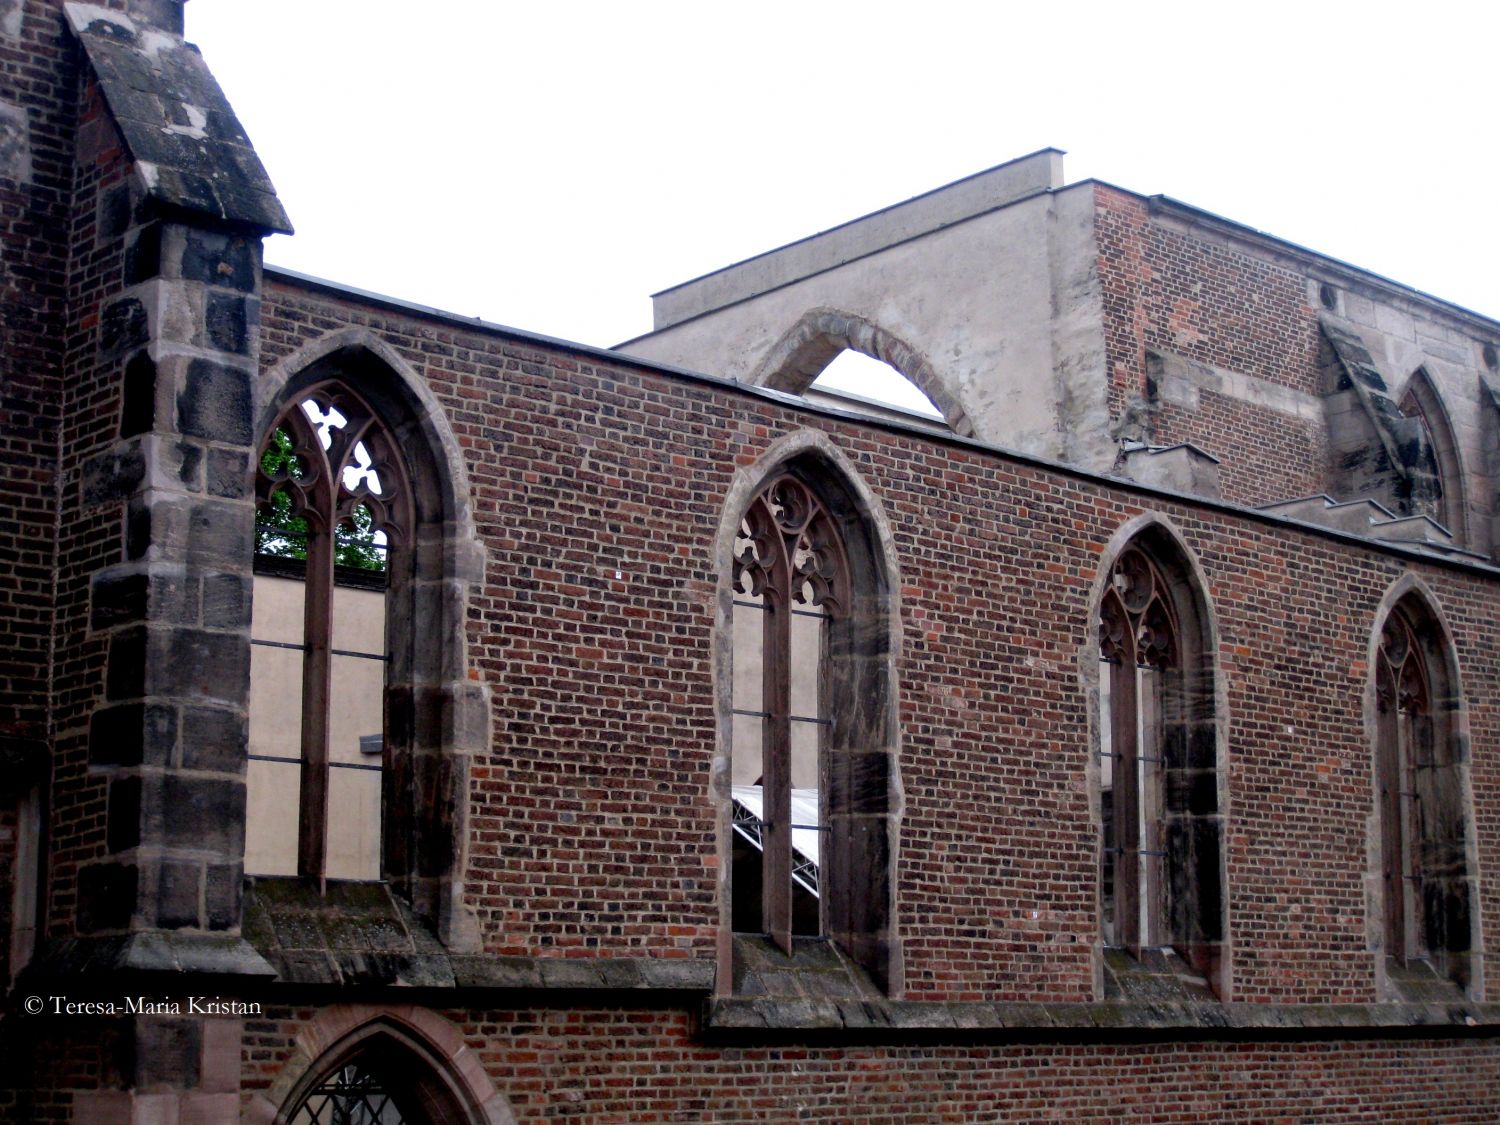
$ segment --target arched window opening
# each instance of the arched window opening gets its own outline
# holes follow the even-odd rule
[[[734,926],[737,931],[768,933],[788,953],[792,935],[822,935],[820,879],[821,835],[828,830],[820,778],[824,729],[831,725],[824,684],[829,622],[847,609],[849,580],[842,545],[830,516],[809,488],[793,476],[780,476],[756,497],[743,519],[734,559],[736,670],[734,686]]]
[[[896,955],[891,931],[892,777],[894,722],[887,572],[869,518],[852,492],[817,460],[795,459],[758,488],[739,520],[730,573],[732,658],[729,924],[734,933],[763,936],[787,955],[812,948],[798,942],[829,940],[879,988],[890,988]]]
[[[890,418],[911,411],[960,435],[972,436],[974,430],[958,398],[950,390],[948,378],[937,370],[913,347],[858,315],[822,307],[808,311],[763,357],[748,381],[792,394],[817,397],[821,391],[839,400],[838,405]]]
[[[943,414],[926,394],[904,375],[890,364],[850,349],[843,349],[826,365],[809,386],[807,394],[814,397],[821,390],[842,398],[848,396],[875,406],[886,406],[913,413],[940,424],[944,423]]]
[[[251,706],[246,855],[247,873],[343,879],[377,879],[381,877],[382,795],[386,677],[386,589],[392,550],[401,551],[409,540],[412,524],[410,491],[401,450],[370,407],[348,387],[325,381],[302,393],[279,414],[263,447],[257,474],[257,573],[252,624]]]
[[[1437,973],[1463,986],[1468,985],[1471,938],[1471,890],[1467,860],[1466,801],[1462,751],[1453,720],[1458,699],[1447,670],[1446,643],[1438,623],[1418,600],[1410,596],[1395,605],[1382,628],[1376,660],[1376,769],[1381,837],[1381,874],[1385,952],[1399,970],[1424,961]]]
[[[318,1070],[290,1111],[276,1117],[290,1125],[457,1125],[481,1119],[483,1112],[469,1105],[459,1083],[442,1074],[423,1049],[394,1030],[378,1030],[363,1035],[356,1050],[342,1052],[342,1058],[329,1068]]]
[[[1167,536],[1148,530],[1116,557],[1099,609],[1099,745],[1101,932],[1105,947],[1124,949],[1139,960],[1149,953],[1176,954],[1211,986],[1218,976],[1222,930],[1221,855],[1222,835],[1217,776],[1217,731],[1211,658],[1203,613],[1181,554]]]
[[[1426,514],[1442,523],[1460,544],[1467,543],[1467,525],[1460,459],[1455,438],[1440,399],[1425,368],[1419,368],[1412,376],[1399,406],[1402,415],[1416,421],[1421,430],[1424,448],[1431,451],[1431,467],[1436,473],[1431,479],[1413,479],[1412,505],[1415,512]]]

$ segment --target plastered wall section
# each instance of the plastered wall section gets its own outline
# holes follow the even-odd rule
[[[1114,457],[1106,430],[1105,353],[1099,292],[1093,268],[1093,206],[1088,188],[1045,192],[854,260],[621,345],[623,352],[745,382],[762,381],[764,360],[807,312],[826,308],[861,317],[916,350],[959,403],[980,441],[1105,470]]]
[[[1434,308],[1430,302],[1410,299],[1347,281],[1328,283],[1335,303],[1329,313],[1362,339],[1395,400],[1401,403],[1418,369],[1426,371],[1451,429],[1461,466],[1461,480],[1456,484],[1464,497],[1465,527],[1451,530],[1468,533],[1468,543],[1481,552],[1492,552],[1497,545],[1492,524],[1495,508],[1496,409],[1490,388],[1500,383],[1500,372],[1489,369],[1484,359],[1484,344],[1500,340],[1500,325]],[[1309,279],[1310,289],[1318,289],[1317,279]],[[1445,479],[1445,491],[1454,485]]]

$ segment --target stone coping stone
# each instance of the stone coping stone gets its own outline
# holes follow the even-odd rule
[[[28,977],[40,980],[63,978],[81,981],[116,980],[122,976],[166,974],[214,978],[266,979],[275,975],[275,968],[241,936],[190,931],[143,931],[131,934],[66,939],[48,944],[25,972]]]
[[[167,207],[269,233],[291,233],[292,227],[265,170],[229,104],[196,48],[161,30],[138,24],[125,14],[84,3],[65,4],[66,15],[97,78],[101,94],[131,158],[137,163],[149,195]]]

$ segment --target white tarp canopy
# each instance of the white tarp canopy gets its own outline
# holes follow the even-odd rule
[[[818,829],[820,810],[819,790],[813,788],[792,788],[791,793],[791,811],[792,823],[801,827],[792,828],[792,848],[802,857],[816,867],[819,861],[820,833]],[[758,821],[765,817],[762,786],[745,786],[737,785],[732,787],[732,799]],[[757,833],[753,835],[737,824],[736,829],[757,847],[762,847]]]

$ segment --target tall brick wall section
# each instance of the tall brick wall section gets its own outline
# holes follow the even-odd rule
[[[72,182],[76,68],[72,46],[66,42],[59,6],[40,0],[0,1],[0,493],[6,497],[0,517],[0,740],[44,746],[48,735],[46,703],[55,513],[54,500],[65,272]]]
[[[1307,276],[1295,270],[1152,216],[1148,200],[1099,184],[1095,188],[1100,281],[1104,299],[1112,417],[1119,419],[1132,403],[1146,397],[1146,350],[1165,352],[1314,395],[1319,341],[1316,311],[1307,302]],[[1190,440],[1220,459],[1223,494],[1227,500],[1255,505],[1324,491],[1326,449],[1321,420],[1306,420],[1207,391],[1197,411],[1189,412],[1166,402],[1150,414],[1150,440],[1163,445]]]
[[[278,281],[267,286],[265,362],[338,327],[361,325],[396,349],[432,385],[463,445],[489,561],[487,586],[470,608],[470,662],[494,693],[493,755],[474,777],[469,892],[490,951],[551,955],[647,953],[709,957],[717,921],[710,763],[714,750],[711,546],[732,472],[799,427],[823,429],[851,459],[890,517],[903,582],[900,771],[906,801],[898,876],[898,920],[905,947],[907,995],[920,999],[1092,999],[1096,848],[1087,779],[1089,736],[1084,670],[1095,654],[1089,597],[1105,546],[1123,523],[1150,509],[1174,521],[1205,570],[1227,700],[1229,923],[1235,1000],[1315,1003],[1375,1000],[1374,956],[1367,949],[1364,891],[1373,770],[1362,714],[1367,648],[1382,595],[1408,571],[1428,582],[1453,629],[1471,733],[1481,875],[1500,853],[1500,666],[1491,624],[1500,605],[1500,588],[1491,579],[1029,466],[988,452],[815,416],[741,394],[340,300]],[[1482,901],[1485,933],[1495,932],[1496,897]]]
[[[59,500],[76,482],[77,466],[118,420],[118,388],[98,366],[98,305],[121,263],[117,240],[98,232],[103,195],[128,172],[95,90],[80,91],[79,51],[64,25],[61,0],[0,0],[0,230],[0,490],[7,498],[0,519],[0,739],[45,748],[58,733],[86,718],[83,701],[102,673],[102,649],[77,645],[77,624],[87,608],[86,572],[94,560],[119,549],[123,530],[118,521],[72,526],[64,543],[58,539]],[[81,751],[74,742],[42,766],[54,766],[54,861],[63,875],[50,901],[64,917],[72,911],[71,870],[79,858],[98,851],[103,835],[102,789],[83,780]],[[100,0],[100,6],[124,11],[127,0]],[[67,443],[67,461],[60,460],[60,443]]]
[[[742,1046],[707,1050],[693,1033],[692,1020],[679,1011],[524,1009],[444,1012],[458,1025],[519,1122],[574,1122],[583,1125],[628,1121],[788,1122],[801,1121],[903,1125],[944,1122],[1056,1123],[1061,1122],[1265,1122],[1478,1124],[1495,1120],[1500,1058],[1490,1041],[1408,1041],[1397,1043],[1170,1043],[1127,1045]],[[244,1090],[266,1089],[289,1057],[304,1013],[283,1009],[246,1025]]]
[[[83,494],[83,467],[120,436],[123,355],[139,344],[146,328],[142,319],[103,321],[100,306],[120,290],[125,270],[125,246],[120,236],[127,217],[119,213],[119,191],[129,178],[130,164],[92,83],[84,86],[77,180],[70,218],[71,246],[65,341],[67,379],[63,387],[55,619],[52,792],[49,901],[50,923],[60,935],[71,932],[77,901],[78,866],[103,852],[105,843],[106,788],[101,778],[87,769],[87,724],[104,688],[107,637],[89,629],[90,575],[122,557],[125,533],[121,505]]]

